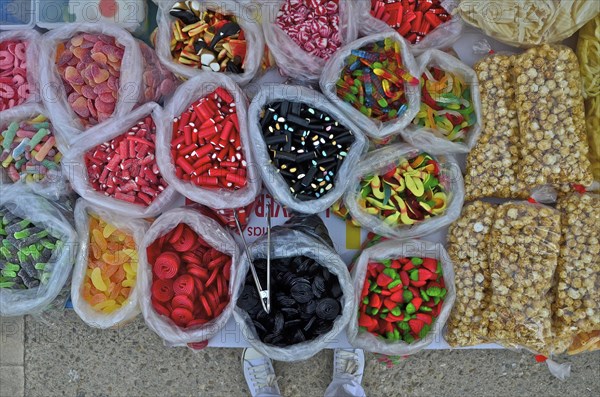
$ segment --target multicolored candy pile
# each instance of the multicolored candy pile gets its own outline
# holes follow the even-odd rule
[[[204,324],[219,316],[230,300],[229,287],[232,260],[230,256],[219,251],[211,246],[200,236],[186,224],[182,223],[158,239],[147,248],[148,260],[153,269],[153,279],[151,289],[152,306],[156,312],[171,319],[180,327],[186,328]]]
[[[385,40],[371,43],[357,50],[352,50],[351,55],[346,58],[344,67],[336,84],[337,96],[350,104],[368,117],[384,122],[394,119],[403,114],[408,108],[405,92],[405,83],[417,86],[420,80],[412,75],[403,67],[400,44],[391,38],[386,38]]]
[[[347,128],[332,118],[329,114],[304,103],[284,101],[269,103],[262,112],[260,123],[272,162],[289,186],[290,192],[300,200],[311,200],[321,197],[334,188],[339,170],[351,146],[355,140],[353,133]]]
[[[30,92],[30,85],[27,79],[27,70],[26,53],[28,45],[28,41],[16,40],[7,40],[0,43],[0,111],[9,109],[22,103],[29,98]]]
[[[152,116],[146,116],[138,122],[125,133],[88,151],[85,155],[85,159],[89,184],[97,191],[114,198],[138,205],[149,206],[168,185],[160,173],[155,158],[155,149],[156,129]]]
[[[443,23],[449,21],[451,17],[450,13],[442,7],[440,0],[371,0],[371,15],[385,22],[389,25],[412,44],[418,43],[430,32]]]
[[[448,200],[446,191],[440,182],[440,165],[436,160],[426,153],[422,153],[411,159],[400,158],[396,164],[390,166],[389,171],[382,174],[369,175],[362,179],[358,204],[367,213],[378,217],[390,226],[411,225],[444,213],[446,209]]]
[[[285,0],[282,5],[277,15],[275,23],[280,28],[297,44],[305,51],[310,54],[326,60],[342,45],[339,30],[340,21],[339,10],[339,0]]]
[[[369,262],[359,305],[359,313],[358,322],[360,331],[366,331],[390,341],[404,341],[408,343],[412,343],[426,337],[433,327],[436,319],[440,314],[446,293],[445,285],[440,261],[433,258],[402,258],[379,260]]]
[[[260,301],[254,280],[250,271],[246,274],[245,284],[236,305],[248,313],[253,322],[260,340],[268,344],[283,347],[311,340],[330,331],[336,318],[342,314],[342,306],[340,301],[343,295],[337,276],[311,258],[303,256],[271,259],[271,276],[275,282],[271,282],[271,306],[269,315],[265,312]],[[253,261],[260,280],[266,280],[266,260],[261,259]]]
[[[0,156],[1,166],[7,170],[8,175],[13,182],[21,180],[28,182],[38,182],[45,179],[49,170],[60,171],[62,155],[58,149],[51,125],[45,116],[40,114],[33,118],[19,122],[13,121],[2,133],[0,137],[0,144],[3,150]]]
[[[88,264],[82,288],[82,297],[90,304],[94,310],[109,314],[126,305],[136,283],[137,275],[138,255],[133,237],[97,216],[90,214],[89,233]]]
[[[172,25],[173,38],[171,42],[171,53],[174,60],[182,64],[210,71],[218,72],[243,73],[247,47],[244,32],[239,25],[235,16],[222,14],[211,10],[200,11],[200,1],[185,1],[176,3],[170,10],[170,15],[177,18]]]
[[[18,217],[5,208],[0,208],[0,288],[15,289],[29,289],[37,287],[48,280],[50,274],[47,270],[48,265],[65,244],[56,237],[52,235],[50,231],[40,226],[36,226],[30,219]]]
[[[176,170],[176,175],[180,180],[189,181],[197,186],[208,188],[222,188],[232,190],[243,188],[247,183],[246,174],[247,164],[243,154],[240,133],[240,129],[234,99],[224,88],[218,87],[215,91],[191,104],[189,108],[173,121],[173,132],[171,144],[171,154]]]
[[[422,100],[419,112],[412,123],[421,127],[425,127],[441,133],[450,141],[462,142],[470,127],[477,122],[471,95],[471,90],[462,77],[457,74],[445,71],[436,67],[430,67],[422,74]]]
[[[121,62],[124,54],[124,48],[116,42],[114,37],[102,34],[80,33],[64,43],[57,45],[56,62],[57,70],[63,81],[69,105],[78,116],[84,127],[93,126],[107,119],[113,114],[118,97]]]

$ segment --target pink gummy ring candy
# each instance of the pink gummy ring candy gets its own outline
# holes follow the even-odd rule
[[[158,256],[154,264],[153,270],[156,276],[160,279],[170,279],[174,277],[178,273],[180,262],[180,258],[176,253],[172,252],[164,252]]]
[[[172,281],[168,280],[158,279],[153,282],[151,290],[153,298],[162,303],[170,301],[174,295]]]
[[[185,252],[190,251],[198,237],[194,231],[187,227],[185,227],[180,238],[176,242],[172,243],[174,249],[179,252]]]
[[[173,308],[184,308],[190,311],[190,312],[193,311],[194,307],[194,303],[192,301],[188,296],[184,295],[177,295],[172,299],[171,304]]]
[[[189,296],[193,294],[194,290],[194,282],[193,277],[187,274],[185,274],[180,276],[174,281],[173,286],[174,293],[177,295],[185,295]]]
[[[174,308],[171,314],[171,318],[177,325],[181,325],[185,326],[186,325],[192,320],[193,320],[193,315],[191,311],[187,309],[183,308]]]

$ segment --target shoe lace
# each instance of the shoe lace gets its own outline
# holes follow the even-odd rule
[[[261,364],[253,366],[248,370],[252,378],[253,383],[257,389],[261,389],[267,387],[273,387],[276,385],[279,378],[272,373],[269,365],[267,364]]]
[[[342,351],[337,352],[336,357],[337,363],[337,367],[342,373],[346,373],[355,376],[360,375],[355,372],[359,369],[358,356],[354,352],[346,351],[342,350]]]

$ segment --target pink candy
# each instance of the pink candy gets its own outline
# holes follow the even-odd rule
[[[26,101],[30,94],[30,88],[27,82],[27,73],[26,56],[27,42],[16,40],[8,40],[0,43],[0,111],[8,109],[21,104]]]
[[[282,30],[286,32],[291,39],[308,53],[326,60],[341,46],[341,42],[339,32],[339,0],[285,0],[280,10],[277,15],[276,23]]]

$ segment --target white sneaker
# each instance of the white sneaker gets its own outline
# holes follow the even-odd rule
[[[271,360],[252,348],[245,348],[242,357],[242,362],[245,378],[252,396],[256,396],[260,393],[269,393],[275,395],[280,395],[280,390],[277,383],[277,380]]]
[[[362,380],[365,364],[364,353],[362,349],[335,349],[334,354],[334,368],[333,377],[335,378],[342,375],[349,375],[353,376],[356,382],[360,384]]]

